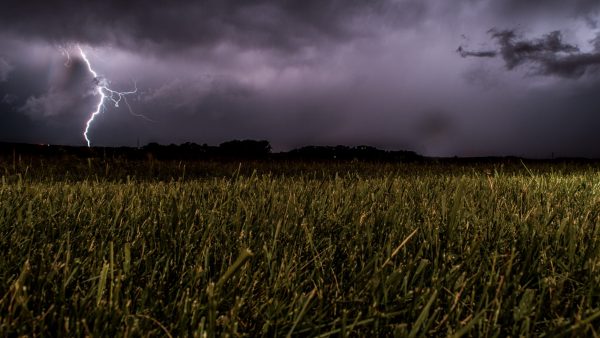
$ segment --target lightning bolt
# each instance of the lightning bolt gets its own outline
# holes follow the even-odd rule
[[[97,115],[104,111],[105,107],[105,101],[108,100],[112,102],[117,109],[122,100],[127,106],[131,114],[138,117],[141,117],[149,121],[154,122],[143,115],[134,113],[125,96],[137,93],[137,85],[134,80],[134,89],[130,91],[119,92],[114,90],[109,87],[109,82],[103,77],[98,75],[98,74],[92,67],[90,62],[82,48],[78,44],[77,47],[82,58],[86,64],[89,72],[94,77],[95,89],[94,95],[99,95],[100,99],[96,107],[95,111],[93,111],[87,121],[83,135],[89,148],[91,144],[88,133],[93,122]]]

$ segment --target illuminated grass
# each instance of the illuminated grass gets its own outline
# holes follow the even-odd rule
[[[100,173],[83,180],[61,180],[30,178],[34,171],[3,177],[0,192],[0,335],[30,335],[48,333],[63,335],[222,335],[308,335],[487,336],[594,335],[600,322],[600,175],[591,170],[583,173],[524,172],[487,174],[477,168],[448,170],[431,166],[420,175],[406,174],[401,165],[383,167],[362,164],[378,174],[364,176],[352,171],[331,175],[312,173],[288,175],[252,174],[209,175],[201,179],[155,181],[130,179],[109,180]]]

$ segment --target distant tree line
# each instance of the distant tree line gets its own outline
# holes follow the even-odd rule
[[[271,153],[272,149],[270,143],[265,140],[234,140],[222,143],[218,146],[212,146],[205,144],[200,145],[195,143],[188,142],[178,145],[173,144],[169,145],[161,145],[157,143],[150,143],[140,149],[150,156],[159,159],[176,159],[187,160],[213,158],[229,158],[252,159],[260,159],[267,158]]]
[[[352,147],[339,145],[337,146],[307,146],[290,151],[286,155],[292,158],[304,158],[314,160],[349,160],[372,161],[407,161],[420,159],[423,157],[412,151],[388,151],[369,146],[360,146]]]
[[[171,160],[236,159],[278,159],[326,161],[411,161],[420,159],[423,157],[412,151],[388,151],[369,146],[360,146],[352,147],[340,145],[336,146],[306,146],[286,152],[273,153],[270,143],[265,140],[233,140],[214,146],[188,142],[181,144],[162,145],[157,143],[150,143],[140,148],[128,147],[91,147],[93,148],[70,146],[40,145],[16,143],[0,143],[0,156],[6,158],[12,156],[48,156],[52,157],[69,156],[88,158],[106,157],[111,158]]]

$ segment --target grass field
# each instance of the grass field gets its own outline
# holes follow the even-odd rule
[[[176,163],[145,162],[134,164],[83,160],[75,164],[2,162],[0,195],[0,335],[187,336],[407,336],[600,336],[600,214],[600,170],[590,167],[472,165],[348,163],[344,164]]]

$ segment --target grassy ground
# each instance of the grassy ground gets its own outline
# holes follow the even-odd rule
[[[553,168],[506,168],[498,166],[445,166],[433,164],[385,165],[368,164],[324,165],[256,165],[261,170],[224,164],[145,164],[133,168],[89,161],[64,171],[57,165],[5,163],[0,192],[0,335],[7,335],[220,336],[308,336],[382,335],[387,336],[595,336],[600,323],[600,172],[592,168],[572,171]]]

